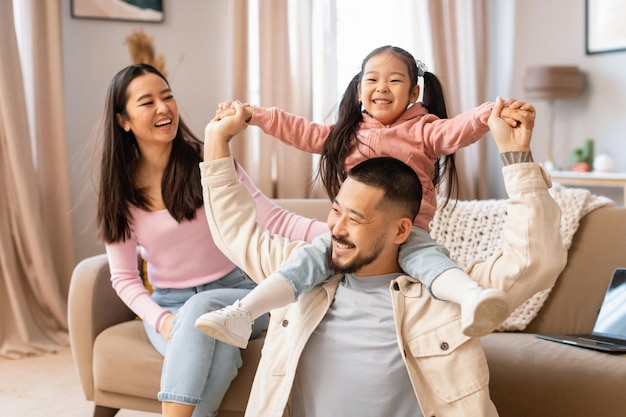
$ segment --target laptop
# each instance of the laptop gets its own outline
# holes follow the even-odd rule
[[[596,350],[615,353],[626,352],[626,268],[617,268],[614,273],[600,308],[598,314],[593,330],[590,334],[535,334],[537,338],[553,341]]]

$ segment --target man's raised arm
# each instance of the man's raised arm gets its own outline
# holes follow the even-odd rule
[[[535,111],[532,105],[521,102],[511,101],[506,104],[517,109],[518,126],[512,127],[500,117],[504,102],[498,97],[489,120],[490,130],[498,147],[504,167],[503,172],[505,185],[509,198],[507,202],[507,218],[504,228],[505,243],[503,250],[484,261],[471,265],[467,272],[476,280],[486,286],[500,288],[507,291],[511,304],[515,308],[536,293],[552,286],[565,265],[567,256],[560,233],[560,222],[561,212],[558,205],[548,192],[551,182],[549,175],[540,165],[533,162],[530,146],[532,130],[534,125]]]
[[[293,251],[307,242],[290,242],[286,239],[269,233],[258,225],[256,208],[253,198],[245,187],[237,178],[234,162],[230,155],[229,140],[246,128],[245,113],[240,105],[235,105],[235,109],[218,109],[215,117],[205,128],[204,161],[200,164],[205,212],[214,241],[221,251],[255,281],[259,282],[269,275],[286,261]]]

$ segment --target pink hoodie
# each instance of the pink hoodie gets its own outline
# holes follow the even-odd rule
[[[440,119],[431,113],[420,103],[410,106],[397,121],[390,125],[383,125],[365,112],[358,133],[358,144],[345,161],[346,171],[366,159],[381,156],[387,156],[399,159],[411,166],[420,178],[423,189],[422,205],[414,224],[428,231],[437,206],[436,191],[432,183],[435,162],[440,155],[448,155],[481,139],[488,131],[487,121],[494,103],[488,102],[450,119]],[[277,138],[283,142],[304,151],[318,154],[322,153],[324,143],[333,126],[313,123],[304,118],[287,113],[277,108],[268,108],[254,107],[250,124],[260,127],[264,132]]]

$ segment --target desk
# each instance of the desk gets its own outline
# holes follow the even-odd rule
[[[563,171],[549,171],[553,181],[566,185],[588,187],[617,187],[623,189],[624,197],[624,205],[626,205],[626,173],[609,173],[587,172]]]

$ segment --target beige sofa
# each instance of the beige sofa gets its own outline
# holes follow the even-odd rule
[[[69,290],[69,328],[72,353],[86,399],[94,402],[94,417],[109,417],[115,415],[119,409],[130,409],[154,412],[161,412],[161,406],[156,397],[158,392],[163,358],[151,345],[146,335],[142,324],[117,296],[111,286],[109,270],[106,255],[102,254],[82,260],[74,269]],[[230,417],[243,416],[250,388],[260,356],[263,339],[250,341],[248,348],[242,351],[243,365],[221,405],[219,417]],[[331,204],[325,199],[304,200],[289,199],[274,201],[285,208],[305,216],[325,221]]]
[[[536,332],[590,332],[603,295],[614,268],[626,266],[626,207],[608,207],[595,210],[583,218],[570,248],[568,263],[543,308],[524,332],[496,333],[482,339],[491,372],[491,389],[492,397],[502,417],[526,417],[530,416],[567,417],[598,415],[605,417],[623,417],[626,413],[626,355],[606,354],[537,339],[532,334]],[[117,297],[110,285],[108,267],[105,254],[82,260],[76,267],[71,282],[69,308],[70,335],[73,353],[86,399],[95,402],[94,416],[112,416],[120,408],[160,412],[160,405],[156,398],[158,388],[162,358],[149,344],[141,324]],[[243,352],[243,366],[222,403],[219,416],[239,416],[243,414],[263,339],[254,340]],[[279,204],[297,213],[324,220],[330,204],[324,200],[278,200]]]

